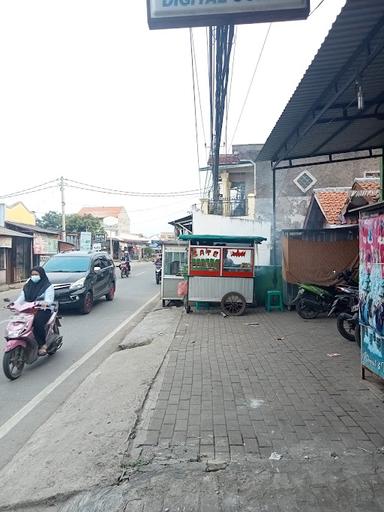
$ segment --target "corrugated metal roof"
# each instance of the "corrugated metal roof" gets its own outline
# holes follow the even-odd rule
[[[49,229],[43,228],[36,225],[34,225],[19,223],[8,221],[6,221],[6,224],[12,227],[27,231],[31,233],[41,233],[49,235],[49,234],[54,235],[58,235],[60,231]]]
[[[0,226],[0,236],[12,237],[29,238],[33,238],[32,236],[19,232],[8,229]]]
[[[359,151],[384,147],[384,0],[348,0],[270,135],[257,160],[278,162],[286,160]],[[359,112],[357,106],[357,81],[361,84],[365,105],[364,111]]]

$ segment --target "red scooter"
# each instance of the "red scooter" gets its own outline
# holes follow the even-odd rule
[[[34,336],[33,329],[33,323],[35,315],[38,311],[46,308],[37,302],[27,302],[20,305],[11,303],[8,307],[15,314],[10,319],[6,329],[5,339],[6,339],[4,356],[3,357],[3,371],[7,378],[11,380],[15,380],[20,377],[23,371],[25,364],[33,364],[38,358],[38,344]],[[51,311],[51,316],[46,326],[47,337],[46,335],[47,355],[54,355],[62,345],[63,339],[59,331],[60,323],[57,304],[48,307]]]
[[[121,279],[122,278],[126,277],[128,278],[131,270],[130,263],[127,261],[122,261],[120,264]]]

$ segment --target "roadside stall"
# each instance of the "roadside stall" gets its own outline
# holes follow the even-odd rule
[[[180,239],[189,242],[188,251],[188,285],[184,301],[186,312],[191,312],[191,306],[201,303],[219,303],[223,313],[232,316],[238,316],[244,313],[247,304],[254,304],[255,263],[256,246],[267,239],[260,237],[210,235],[180,235]]]
[[[360,305],[360,330],[362,373],[362,377],[365,378],[365,370],[367,369],[384,380],[384,202],[376,205],[362,209],[360,216]]]
[[[169,302],[182,300],[178,293],[178,287],[180,282],[184,280],[183,276],[187,269],[188,263],[187,253],[188,249],[188,244],[185,242],[170,241],[164,243],[162,249],[162,269],[161,292],[161,298],[163,307]]]

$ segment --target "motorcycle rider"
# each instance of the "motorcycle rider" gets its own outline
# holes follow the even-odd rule
[[[159,284],[160,284],[161,280],[162,266],[162,255],[160,254],[158,254],[154,262],[155,270],[155,275],[156,283]]]
[[[161,269],[162,267],[162,256],[160,253],[156,258],[154,264],[156,269]]]
[[[34,317],[33,328],[34,335],[39,347],[39,355],[43,356],[47,354],[46,335],[46,325],[51,316],[51,311],[49,307],[54,301],[54,287],[50,282],[43,267],[37,266],[30,271],[30,277],[24,286],[21,293],[14,303],[14,304],[21,305],[26,302],[40,302],[40,305],[45,308],[38,311]]]
[[[130,272],[131,270],[130,262],[130,258],[128,250],[125,250],[121,258],[121,262],[126,264],[127,268],[127,271]]]

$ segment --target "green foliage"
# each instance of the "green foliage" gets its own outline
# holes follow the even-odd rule
[[[87,215],[81,216],[77,214],[66,215],[66,229],[67,233],[79,233],[83,231],[90,231],[93,235],[98,234],[104,234],[105,231],[101,220],[89,214]],[[50,211],[37,220],[37,225],[43,228],[48,229],[61,230],[62,227],[61,216],[58,212]]]
[[[69,233],[79,233],[83,231],[87,231],[92,233],[93,235],[98,234],[104,233],[103,225],[101,220],[89,214],[87,215],[81,216],[77,214],[66,215],[66,231]]]
[[[149,258],[153,257],[154,251],[151,247],[145,247],[143,250],[143,254],[144,258]]]
[[[61,230],[61,226],[62,222],[61,221],[61,214],[58,213],[54,211],[50,211],[46,213],[39,219],[37,219],[37,225],[45,229],[60,230]]]

